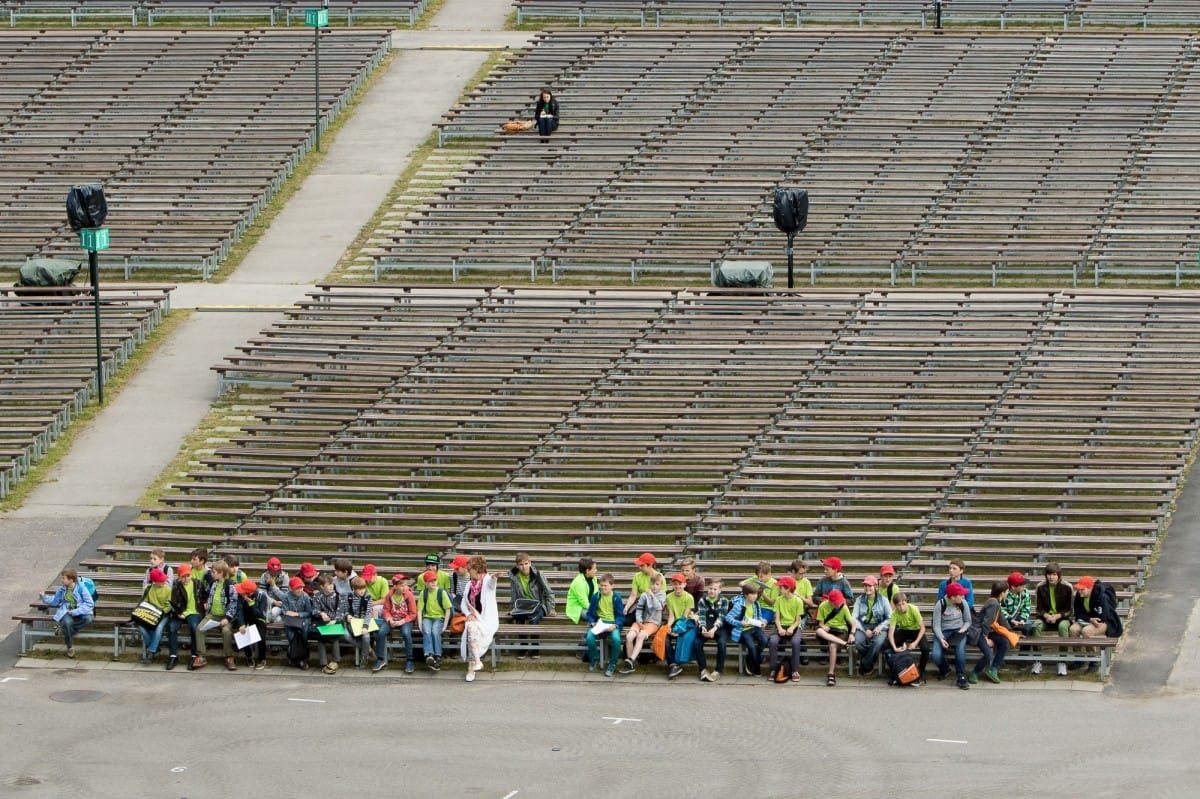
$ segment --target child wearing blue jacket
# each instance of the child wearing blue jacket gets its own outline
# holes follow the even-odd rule
[[[616,663],[621,651],[621,637],[620,633],[624,623],[624,603],[620,595],[615,592],[613,575],[606,573],[599,578],[599,591],[591,597],[586,616],[587,623],[591,626],[587,634],[587,644],[589,656],[589,671],[595,671],[600,662],[599,636],[604,636],[608,639],[610,656],[605,676],[611,677],[615,674]]]
[[[41,599],[47,606],[55,609],[54,619],[60,627],[63,634],[68,658],[75,658],[74,636],[94,619],[94,600],[74,568],[66,568],[60,574],[61,584],[53,594],[42,594]]]

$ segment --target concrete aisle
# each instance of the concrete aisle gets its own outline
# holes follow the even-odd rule
[[[276,318],[279,307],[292,304],[333,268],[408,165],[412,151],[428,137],[436,120],[451,106],[492,49],[522,45],[530,36],[501,30],[509,5],[506,0],[448,0],[438,16],[438,30],[396,32],[392,39],[399,53],[328,147],[326,156],[275,220],[233,276],[223,283],[183,283],[172,296],[173,307],[199,309],[78,437],[71,450],[19,510],[0,516],[0,587],[0,630],[16,628],[7,619],[24,609],[87,542],[86,558],[100,538],[109,541],[140,496],[176,455],[185,436],[194,430],[216,397],[217,379],[210,367]]]

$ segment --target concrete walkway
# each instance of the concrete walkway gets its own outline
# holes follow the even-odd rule
[[[182,283],[172,296],[173,308],[198,309],[78,437],[65,457],[20,508],[0,517],[0,629],[12,630],[11,615],[23,611],[64,565],[94,554],[91,538],[111,515],[122,520],[178,452],[185,437],[196,428],[216,396],[218,379],[210,367],[276,318],[279,308],[290,306],[332,270],[407,167],[413,150],[427,139],[435,122],[455,101],[492,50],[524,45],[530,35],[501,29],[510,6],[507,0],[447,0],[432,31],[395,31],[396,56],[332,141],[325,140],[326,156],[276,218],[238,269],[223,283]]]

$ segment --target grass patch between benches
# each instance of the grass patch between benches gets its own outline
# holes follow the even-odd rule
[[[71,449],[78,435],[88,428],[104,409],[94,397],[81,413],[52,445],[47,453],[13,489],[0,505],[0,511],[10,511],[19,508],[28,497],[46,478],[49,473]],[[137,348],[124,366],[105,385],[106,404],[118,397],[134,375],[138,374],[148,361],[190,316],[192,312],[177,309],[165,314],[162,321],[149,335],[145,343]]]

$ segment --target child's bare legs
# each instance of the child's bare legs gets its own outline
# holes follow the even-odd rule
[[[644,628],[640,627],[636,629],[631,628],[627,633],[626,644],[627,659],[636,662],[644,645],[647,636]]]

